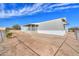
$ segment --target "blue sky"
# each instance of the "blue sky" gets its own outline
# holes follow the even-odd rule
[[[8,27],[12,26],[16,24],[22,25],[30,23],[36,23],[44,21],[51,20],[59,18],[66,17],[68,23],[67,27],[72,27],[79,26],[79,3],[1,3],[0,6],[0,27]]]

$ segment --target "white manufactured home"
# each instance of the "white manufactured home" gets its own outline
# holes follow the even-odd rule
[[[65,30],[65,26],[67,23],[65,19],[63,18],[58,18],[60,19],[56,19],[48,21],[47,21],[36,23],[28,24],[21,27],[21,30],[25,32],[30,31],[34,31],[39,33],[48,34],[60,35],[63,36],[64,35],[66,31]]]

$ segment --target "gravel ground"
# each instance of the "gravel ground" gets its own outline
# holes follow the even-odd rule
[[[79,41],[75,39],[77,38],[75,36],[74,33],[68,33],[64,36],[50,35],[45,34],[41,34],[34,32],[28,32],[24,33],[26,32],[16,31],[11,31],[13,32],[13,36],[15,37],[4,40],[4,42],[0,44],[0,55],[7,56],[78,56],[79,54]]]

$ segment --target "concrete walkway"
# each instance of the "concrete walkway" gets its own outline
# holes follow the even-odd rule
[[[0,46],[2,50],[1,49],[0,55],[4,55],[2,56],[8,55],[13,56],[11,55],[16,56],[79,56],[79,41],[77,40],[76,39],[74,33],[68,33],[64,36],[60,36],[50,35],[44,34],[40,34],[33,32],[27,32],[27,33],[19,31],[15,31],[13,32],[14,34],[12,35],[16,36],[10,39],[5,40],[1,45],[0,43]]]

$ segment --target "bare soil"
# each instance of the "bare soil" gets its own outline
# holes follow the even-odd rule
[[[5,40],[1,43],[0,44],[0,55],[7,56],[79,56],[79,40],[76,40],[76,38],[73,32],[68,33],[67,32],[65,36],[50,35],[37,33],[35,32],[23,32],[19,31],[15,30],[17,31],[12,31],[13,33],[13,37],[8,39],[3,39]]]

